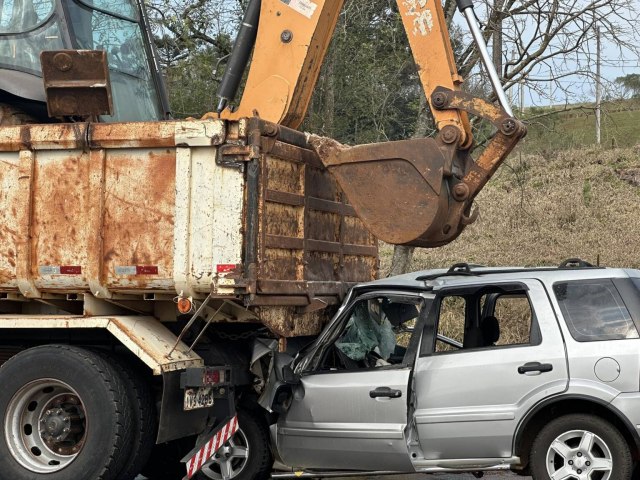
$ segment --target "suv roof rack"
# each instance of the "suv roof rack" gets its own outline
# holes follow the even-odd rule
[[[559,265],[558,269],[573,268],[598,268],[590,263],[579,258],[571,258],[564,261]]]
[[[416,281],[425,281],[434,280],[442,277],[455,276],[479,276],[493,274],[516,273],[539,272],[548,272],[562,270],[587,269],[601,269],[605,267],[596,266],[578,258],[572,258],[564,261],[557,267],[533,267],[502,269],[495,269],[483,271],[472,269],[481,268],[487,268],[486,266],[473,264],[461,263],[455,264],[445,272],[427,275],[417,276]]]

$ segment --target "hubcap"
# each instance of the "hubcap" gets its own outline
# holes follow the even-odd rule
[[[249,455],[249,445],[246,436],[240,428],[233,437],[216,452],[210,462],[206,463],[202,468],[202,472],[206,477],[216,480],[229,480],[239,475],[246,466]]]
[[[30,383],[21,388],[9,402],[4,422],[5,438],[11,454],[16,461],[29,471],[36,473],[53,473],[63,469],[75,460],[85,443],[87,423],[84,406],[78,394],[66,383],[52,379],[42,379]]]
[[[582,430],[575,430],[564,433],[556,438],[549,447],[547,454],[547,472],[552,480],[574,479],[579,480],[608,480],[611,476],[613,465],[612,455],[610,449],[600,437],[588,431]]]

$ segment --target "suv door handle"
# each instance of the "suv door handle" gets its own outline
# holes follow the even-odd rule
[[[401,390],[397,390],[386,387],[379,387],[369,392],[370,397],[374,399],[377,398],[381,398],[385,397],[390,398],[401,398],[402,394]]]
[[[537,362],[531,362],[518,367],[518,374],[535,373],[533,372],[542,373],[551,372],[553,369],[553,365],[548,363],[544,364]]]

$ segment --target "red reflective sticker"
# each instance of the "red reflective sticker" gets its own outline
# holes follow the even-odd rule
[[[158,275],[159,271],[158,266],[136,266],[136,275]]]
[[[60,266],[60,274],[65,275],[80,275],[82,272],[82,267],[80,266]]]
[[[214,385],[219,383],[220,381],[220,371],[216,370],[205,370],[204,374],[203,383],[205,386],[208,385]]]
[[[217,265],[216,266],[216,272],[219,273],[228,273],[234,271],[237,267],[237,265],[233,264],[219,264]]]

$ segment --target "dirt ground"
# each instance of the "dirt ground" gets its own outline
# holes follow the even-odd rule
[[[380,479],[393,480],[475,480],[476,477],[469,473],[453,474],[444,473],[440,474],[425,474],[405,475],[376,477],[362,477],[368,480]],[[509,473],[487,473],[481,478],[489,480],[531,480],[531,477],[522,477]]]
[[[471,474],[426,474],[404,475],[391,476],[371,477],[357,477],[345,478],[344,480],[410,480],[475,480],[475,477]],[[531,477],[521,477],[508,473],[488,473],[482,478],[489,480],[531,480]],[[140,476],[135,479],[138,480],[146,480],[145,477]]]

